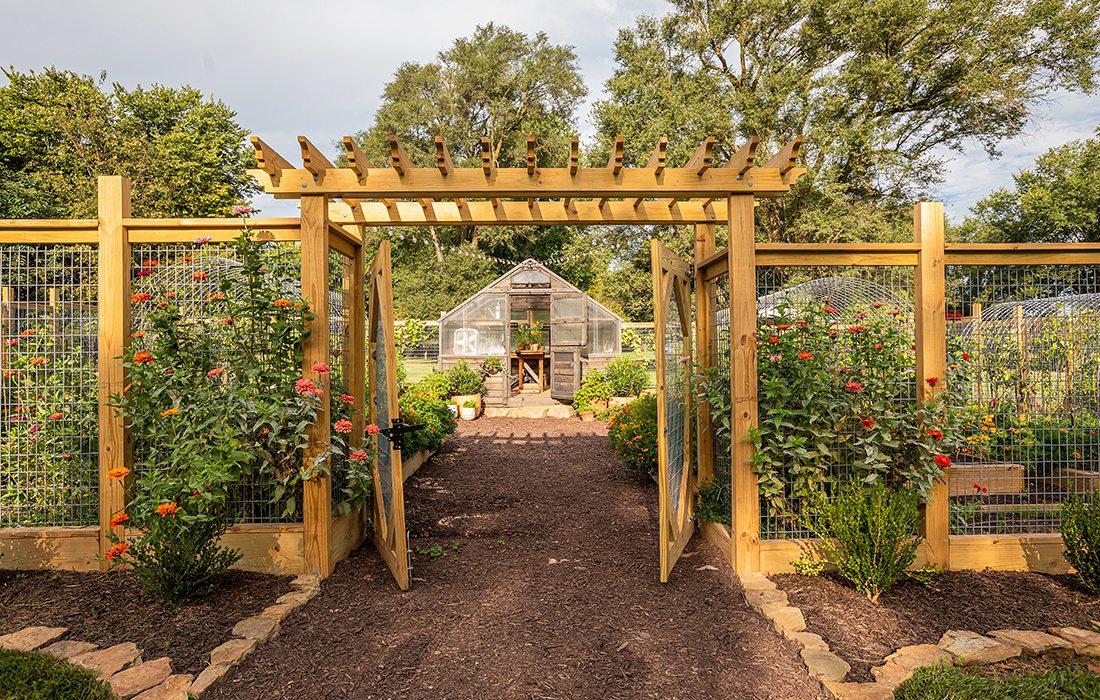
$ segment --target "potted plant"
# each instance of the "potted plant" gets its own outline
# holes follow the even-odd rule
[[[518,350],[535,350],[539,349],[542,338],[543,327],[540,322],[535,322],[529,325],[521,325],[516,328],[515,336],[516,345]]]
[[[481,368],[483,375],[487,376],[497,376],[503,369],[503,364],[500,358],[493,356],[482,361]]]
[[[606,411],[608,406],[608,400],[610,396],[610,387],[604,373],[597,370],[588,372],[581,386],[575,393],[573,399],[573,407],[583,422],[593,421],[597,412]]]
[[[478,416],[477,404],[471,400],[466,400],[462,405],[460,411],[460,416],[462,420],[470,421],[475,420]]]
[[[481,413],[482,407],[482,393],[484,389],[484,377],[478,372],[469,367],[465,362],[460,362],[446,370],[449,381],[451,398],[450,402],[455,408],[456,415],[460,414],[457,407],[462,407],[468,402],[473,402],[475,409],[475,417]]]

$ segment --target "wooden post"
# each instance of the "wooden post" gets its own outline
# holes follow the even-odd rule
[[[121,359],[130,335],[131,286],[130,281],[131,252],[127,229],[122,222],[131,216],[131,196],[129,179],[117,176],[100,176],[98,180],[98,353],[99,485],[100,554],[105,554],[112,544],[109,539],[111,518],[125,507],[125,483],[108,477],[108,471],[130,466],[129,436],[123,418],[108,404],[112,395],[120,393],[125,385],[125,374]],[[114,533],[121,538],[125,530],[119,526]]]
[[[710,292],[712,285],[703,281],[699,265],[704,260],[715,252],[715,226],[711,224],[696,224],[695,229],[694,254],[696,327],[696,360],[701,368],[708,369],[713,366],[712,347],[712,340],[714,336]],[[697,427],[697,467],[698,483],[702,485],[710,482],[714,476],[713,463],[713,433],[709,408],[705,402],[699,401],[696,403]]]
[[[750,429],[758,425],[756,269],[755,258],[754,196],[737,194],[728,197],[728,218],[729,230],[728,261],[730,327],[731,435],[732,535],[735,571],[739,574],[758,572],[760,568],[759,534],[760,530],[759,497],[757,481],[751,462],[753,447],[749,434]]]
[[[934,398],[944,390],[946,369],[946,309],[944,233],[944,215],[943,204],[939,202],[919,202],[914,209],[914,240],[920,247],[915,278],[915,314],[916,376],[918,399],[924,401]],[[929,502],[925,506],[924,528],[929,562],[945,568],[949,567],[949,497],[946,474],[934,486]],[[924,380],[935,376],[941,380],[933,386]]]
[[[315,317],[309,324],[311,331],[304,344],[303,377],[316,378],[311,369],[314,363],[328,363],[330,359],[329,266],[329,230],[327,218],[327,198],[323,196],[302,196],[301,201],[301,288],[303,298],[309,302],[310,308]],[[305,546],[305,562],[307,570],[325,577],[332,572],[332,558],[330,548],[332,517],[331,480],[327,474],[320,473],[303,482],[303,515]],[[326,395],[321,399],[317,421],[309,430],[309,443],[305,457],[308,463],[330,443],[330,398]]]
[[[977,400],[979,407],[983,404],[982,366],[983,352],[983,307],[981,303],[976,303],[972,305],[972,321],[974,330],[973,335],[975,340],[972,358]]]

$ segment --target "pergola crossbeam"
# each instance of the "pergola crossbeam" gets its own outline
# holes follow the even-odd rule
[[[679,203],[671,207],[660,201],[648,200],[635,207],[632,201],[612,199],[603,200],[564,198],[556,200],[535,199],[533,203],[526,200],[501,200],[495,203],[485,200],[466,200],[462,208],[452,201],[434,201],[429,210],[415,201],[397,201],[391,209],[378,202],[363,201],[355,209],[337,201],[330,204],[330,220],[342,224],[354,223],[362,226],[498,225],[549,225],[568,224],[579,225],[620,224],[689,224],[722,222],[726,214],[725,199],[718,199],[708,206],[698,200]]]
[[[579,137],[572,137],[570,145],[569,168],[570,175],[575,175],[579,167]]]
[[[450,174],[454,169],[454,165],[446,145],[441,135],[437,135],[434,140],[436,149],[436,166],[440,173],[445,176]]]
[[[537,168],[536,137],[532,135],[528,135],[526,145],[527,149],[526,160],[527,175],[533,175]]]
[[[686,165],[686,169],[694,171],[700,176],[704,174],[711,166],[713,158],[713,148],[715,141],[714,136],[708,136],[700,145]]]
[[[779,170],[780,175],[786,175],[796,168],[797,160],[803,141],[803,137],[799,136],[789,142],[778,152],[774,155],[764,164],[763,168],[775,168]]]
[[[735,170],[739,176],[743,175],[747,172],[754,166],[756,150],[760,140],[758,136],[753,136],[750,140],[739,149],[722,167]]]
[[[407,154],[395,135],[389,135],[388,142],[390,151],[392,168],[399,177],[414,170],[414,166]]]
[[[281,180],[281,175],[283,171],[293,170],[293,165],[275,151],[258,137],[252,136],[250,140],[254,149],[259,169],[266,174],[274,185],[278,185]]]
[[[611,170],[613,174],[618,175],[621,171],[623,167],[624,153],[624,136],[620,135],[615,137],[612,145],[607,168]]]
[[[481,136],[480,141],[482,160],[482,170],[485,176],[492,176],[495,167],[490,140],[487,136]]]
[[[665,170],[667,155],[667,137],[661,135],[658,142],[650,156],[645,167],[653,170],[658,176]],[[634,202],[634,207],[637,208],[644,200],[644,198],[637,198]]]

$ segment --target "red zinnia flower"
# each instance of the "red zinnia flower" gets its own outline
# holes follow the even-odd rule
[[[339,400],[343,403],[347,405],[353,405],[355,402],[355,396],[348,394],[342,394]]]
[[[926,431],[929,436],[937,440],[943,440],[943,435],[941,430],[933,428]]]
[[[824,306],[822,310],[826,313],[831,314],[837,313],[837,309],[833,307],[829,306]]]
[[[208,279],[209,275],[204,271],[200,270],[193,273],[193,280],[198,281],[203,281]]]
[[[863,385],[859,382],[853,380],[846,383],[845,388],[847,392],[854,393],[860,393],[863,389]]]
[[[965,352],[962,354],[962,358],[964,361],[968,361],[971,359],[971,355],[969,353]]]
[[[152,295],[148,293],[136,293],[131,295],[131,301],[136,303],[137,302],[144,302],[152,300]]]
[[[779,338],[775,336],[771,336],[768,341],[768,342],[772,344],[776,344],[780,342]]]
[[[220,367],[216,367],[208,372],[207,376],[211,378],[216,378],[223,374],[225,370]]]
[[[175,502],[165,502],[156,507],[156,512],[163,517],[173,516],[181,509]]]
[[[864,428],[869,429],[873,428],[875,426],[875,422],[873,418],[865,418],[860,421],[860,423]]]
[[[355,450],[350,453],[349,458],[353,461],[360,463],[366,462],[369,458],[368,453],[362,450]]]
[[[929,377],[925,379],[927,384],[931,387],[935,387],[939,382],[941,380],[937,377]]]
[[[146,350],[136,352],[133,361],[138,364],[152,364],[155,359],[152,353]]]
[[[947,455],[939,454],[934,457],[934,463],[938,466],[942,468],[946,468],[951,465],[951,460]]]

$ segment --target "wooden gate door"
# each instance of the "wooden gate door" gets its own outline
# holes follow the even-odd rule
[[[383,430],[377,437],[377,447],[373,470],[374,487],[372,513],[375,543],[402,591],[410,587],[410,569],[405,519],[401,445],[404,425],[400,421],[398,408],[390,243],[384,240],[380,245],[370,271],[369,304],[369,350],[368,354],[369,414],[370,422]]]
[[[560,400],[571,400],[581,381],[581,349],[587,344],[587,300],[585,294],[575,293],[552,293],[550,303],[551,333],[550,337],[551,349],[551,397]]]
[[[692,459],[691,418],[692,328],[691,324],[692,292],[691,266],[676,256],[658,241],[651,240],[651,262],[653,282],[658,411],[659,503],[660,574],[662,582],[667,582],[672,569],[694,532],[693,512],[695,487]]]

